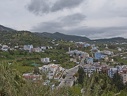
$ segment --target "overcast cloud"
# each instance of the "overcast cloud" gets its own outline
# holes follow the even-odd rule
[[[19,30],[29,30],[33,32],[51,32],[51,33],[55,32],[59,32],[68,34],[86,36],[94,39],[97,38],[103,38],[116,37],[118,36],[127,38],[127,0],[1,0],[0,3],[0,14],[1,12],[0,19],[1,23],[0,24]]]

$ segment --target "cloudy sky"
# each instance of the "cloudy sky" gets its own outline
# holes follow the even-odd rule
[[[92,39],[99,38],[121,37],[123,37],[127,38],[127,0],[0,0],[0,24],[17,30],[29,30],[33,32],[52,32],[50,33],[58,32],[75,35],[86,36]]]

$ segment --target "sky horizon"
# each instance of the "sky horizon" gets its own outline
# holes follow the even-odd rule
[[[58,32],[71,35],[85,36],[92,39],[110,38],[113,37],[122,37],[127,38],[127,8],[126,3],[127,5],[127,0],[77,0],[1,0],[0,7],[0,13],[1,11],[0,20],[0,25],[6,26],[17,30],[27,30],[33,32],[49,32],[51,33]]]

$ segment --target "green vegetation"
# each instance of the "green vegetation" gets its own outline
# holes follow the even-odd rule
[[[9,44],[11,46],[21,45],[19,46],[27,44],[33,44],[35,46],[48,45],[48,41],[49,41],[51,40],[45,37],[42,38],[37,36],[37,35],[28,31],[7,31],[9,32],[4,31],[0,31],[0,43],[5,44]]]
[[[59,48],[56,49],[52,49],[44,51],[46,52],[34,53],[35,52],[31,53],[30,53],[26,51],[19,50],[4,52],[5,51],[0,51],[0,62],[7,61],[5,62],[11,63],[15,63],[15,65],[16,69],[20,71],[22,73],[26,72],[30,72],[35,66],[35,65],[39,66],[43,66],[45,64],[41,62],[41,58],[44,58],[49,57],[52,64],[53,63],[60,64],[62,67],[67,68],[71,68],[75,66],[75,63],[74,62],[70,62],[70,58],[69,56],[64,49],[58,50]],[[57,61],[52,61],[55,60]]]
[[[90,39],[82,37],[65,35],[57,32],[53,34],[47,33],[32,33],[28,31],[17,31],[9,29],[1,31],[0,32],[0,44],[6,44],[12,48],[14,48],[14,46],[18,46],[22,48],[24,44],[31,44],[35,46],[33,47],[47,46],[51,46],[54,48],[45,50],[45,52],[36,53],[34,52],[30,53],[26,51],[18,49],[14,50],[8,50],[7,52],[1,51],[0,52],[0,96],[127,96],[127,84],[123,84],[121,76],[117,73],[116,73],[112,79],[107,76],[106,74],[102,73],[92,73],[94,74],[90,76],[92,77],[87,76],[83,69],[83,68],[80,67],[77,73],[74,74],[75,77],[77,77],[77,81],[75,81],[73,86],[71,87],[56,88],[52,89],[51,85],[55,84],[54,85],[58,86],[59,82],[56,80],[52,79],[48,85],[43,85],[43,83],[47,78],[46,79],[46,74],[47,73],[43,74],[39,71],[38,67],[42,66],[45,64],[41,62],[41,58],[44,58],[49,57],[51,62],[50,63],[60,64],[63,67],[67,69],[68,69],[73,67],[77,65],[75,63],[70,61],[70,56],[66,53],[69,49],[69,47],[73,50],[77,49],[82,51],[87,52],[92,56],[90,52],[91,47],[84,48],[82,47],[77,48],[77,46],[72,42],[67,42],[71,40],[77,41],[81,41],[80,40],[84,41],[88,40],[89,42],[94,43]],[[103,42],[108,42],[108,50],[112,51],[116,54],[120,53],[117,48],[118,47],[123,47],[124,50],[121,52],[126,52],[126,43],[125,45],[121,45],[121,44],[117,45],[114,43],[110,43],[112,42],[116,42],[120,41],[121,42],[126,41],[126,39],[120,38],[115,38],[107,40],[105,39],[101,40],[97,40],[97,45],[99,48],[99,50],[106,50],[105,46]],[[42,80],[37,81],[39,82],[29,81],[25,80],[22,76],[23,73],[27,73],[29,72],[33,72],[34,74],[38,74],[42,75]],[[122,59],[122,57],[127,57],[126,53],[122,56],[110,57],[110,59],[112,58],[117,62],[121,64],[127,64],[127,62],[126,58]],[[51,40],[51,38],[55,39],[57,40]],[[105,61],[103,60],[102,59],[101,63]],[[65,75],[63,75],[63,78],[65,78]],[[114,62],[112,65],[115,64]],[[12,31],[7,31],[10,30]],[[67,41],[62,41],[65,40]]]
[[[81,95],[80,91],[81,87],[76,85],[75,86],[71,88],[69,87],[58,89],[56,89],[52,90],[50,86],[49,84],[49,86],[45,86],[42,84],[43,80],[40,81],[36,83],[28,82],[22,78],[21,74],[17,71],[13,65],[9,65],[6,63],[1,63],[0,66],[0,86],[1,84],[0,89],[0,96],[79,96],[77,95],[81,96]]]
[[[66,35],[58,32],[54,33],[49,33],[45,32],[43,33],[37,33],[38,36],[49,38],[54,39],[60,40],[71,41],[78,41],[76,42],[83,41],[90,41],[90,39],[86,37],[77,36],[71,35]]]
[[[118,56],[117,57],[113,57],[114,60],[120,64],[122,65],[126,64],[125,65],[127,64],[127,59],[125,58],[126,59],[122,59],[122,57]]]
[[[121,82],[121,78],[118,77],[121,77],[117,75],[116,77],[116,75],[112,78],[114,79],[110,79],[106,74],[101,74],[103,73],[99,74],[95,73],[89,78],[88,76],[85,76],[84,83],[84,87],[83,87],[85,92],[84,95],[85,96],[115,96],[117,94],[118,94],[117,96],[127,96],[125,95],[121,95],[124,94],[126,93],[125,89],[126,91],[126,85],[123,85],[122,80]]]
[[[15,68],[15,66],[11,65],[9,65],[5,62],[0,64],[0,86],[0,96],[83,96],[115,96],[113,95],[122,96],[126,96],[127,92],[127,88],[126,85],[122,85],[122,84],[119,77],[117,73],[111,80],[107,75],[103,74],[98,74],[94,73],[89,79],[89,77],[85,75],[85,77],[83,83],[83,87],[79,86],[81,85],[76,84],[72,87],[65,87],[58,89],[51,89],[50,85],[45,86],[42,84],[43,80],[43,79],[40,81],[35,83],[29,82],[23,79],[21,75]],[[81,89],[84,89],[84,91],[81,95]],[[122,89],[121,87],[122,86]]]
[[[84,79],[85,75],[85,73],[82,67],[79,67],[78,74],[78,80],[77,80],[79,84],[81,84],[83,86]]]

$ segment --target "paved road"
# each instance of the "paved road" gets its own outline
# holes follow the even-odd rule
[[[61,81],[58,87],[58,88],[60,87],[67,86],[71,86],[69,87],[73,86],[74,82],[74,81],[78,78],[74,77],[74,74],[78,72],[79,66],[82,67],[83,67],[85,58],[82,58],[82,59],[79,65],[76,66],[70,69],[66,70],[66,77],[63,79]]]
[[[67,70],[66,73],[66,77],[63,79],[61,81],[58,87],[58,88],[60,87],[67,86],[71,86],[69,87],[73,86],[74,80],[75,82],[75,77],[73,76],[76,72],[77,74],[78,68],[79,70],[79,65],[76,66],[72,68]]]

